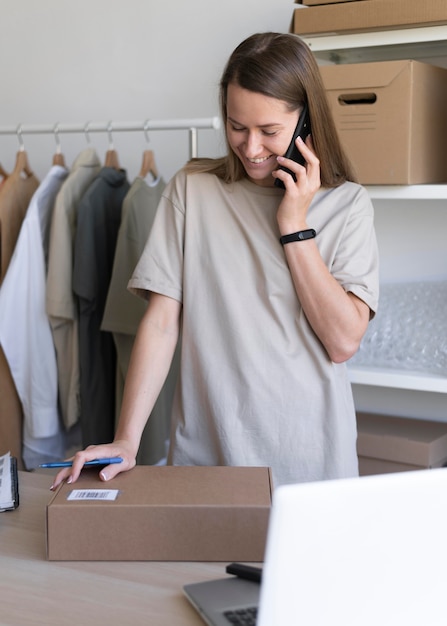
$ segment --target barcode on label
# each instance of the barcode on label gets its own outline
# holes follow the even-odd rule
[[[81,490],[73,490],[67,495],[67,500],[103,500],[112,501],[116,499],[120,490],[107,490],[103,489],[91,490]]]

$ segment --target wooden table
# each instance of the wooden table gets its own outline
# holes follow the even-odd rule
[[[202,621],[183,595],[182,586],[186,583],[224,577],[225,563],[161,562],[50,562],[46,560],[45,531],[46,505],[51,497],[51,476],[35,473],[19,472],[20,506],[15,511],[0,513],[0,623],[4,626],[39,626],[89,625],[102,626],[116,625],[125,626],[201,626]]]

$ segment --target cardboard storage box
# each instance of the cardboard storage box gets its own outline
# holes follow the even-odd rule
[[[321,66],[321,73],[340,138],[362,184],[407,184],[440,183],[447,181],[447,69],[412,60],[393,61]]]
[[[132,470],[122,473],[106,484],[99,480],[97,470],[83,470],[80,479],[72,485],[64,483],[54,495],[47,507],[47,556],[49,560],[122,561],[263,561],[272,493],[272,482],[269,468],[243,467],[205,467],[137,466]]]
[[[447,464],[447,424],[438,422],[364,413],[357,413],[358,434],[357,447],[360,475],[380,474],[404,471],[437,468]]]
[[[353,2],[340,2],[304,8],[295,8],[293,15],[292,32],[301,35],[312,35],[344,32],[356,32],[447,24],[447,2],[443,0],[358,0]]]

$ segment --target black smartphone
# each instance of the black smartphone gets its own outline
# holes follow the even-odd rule
[[[297,137],[300,136],[305,141],[311,130],[310,127],[310,119],[307,104],[305,104],[302,110],[290,144],[284,156],[285,157],[293,160],[302,165],[306,164],[304,158],[296,146],[295,142]],[[289,173],[296,183],[296,176],[291,170],[283,166],[279,166],[279,168]],[[276,178],[275,181],[275,185],[284,189],[285,185],[281,180]]]

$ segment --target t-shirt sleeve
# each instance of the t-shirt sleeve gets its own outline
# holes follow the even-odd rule
[[[333,275],[346,291],[352,293],[365,302],[370,308],[372,318],[377,310],[379,291],[379,264],[378,249],[374,226],[374,211],[372,203],[366,190],[360,187],[353,201],[353,207],[343,233],[331,271]]]

